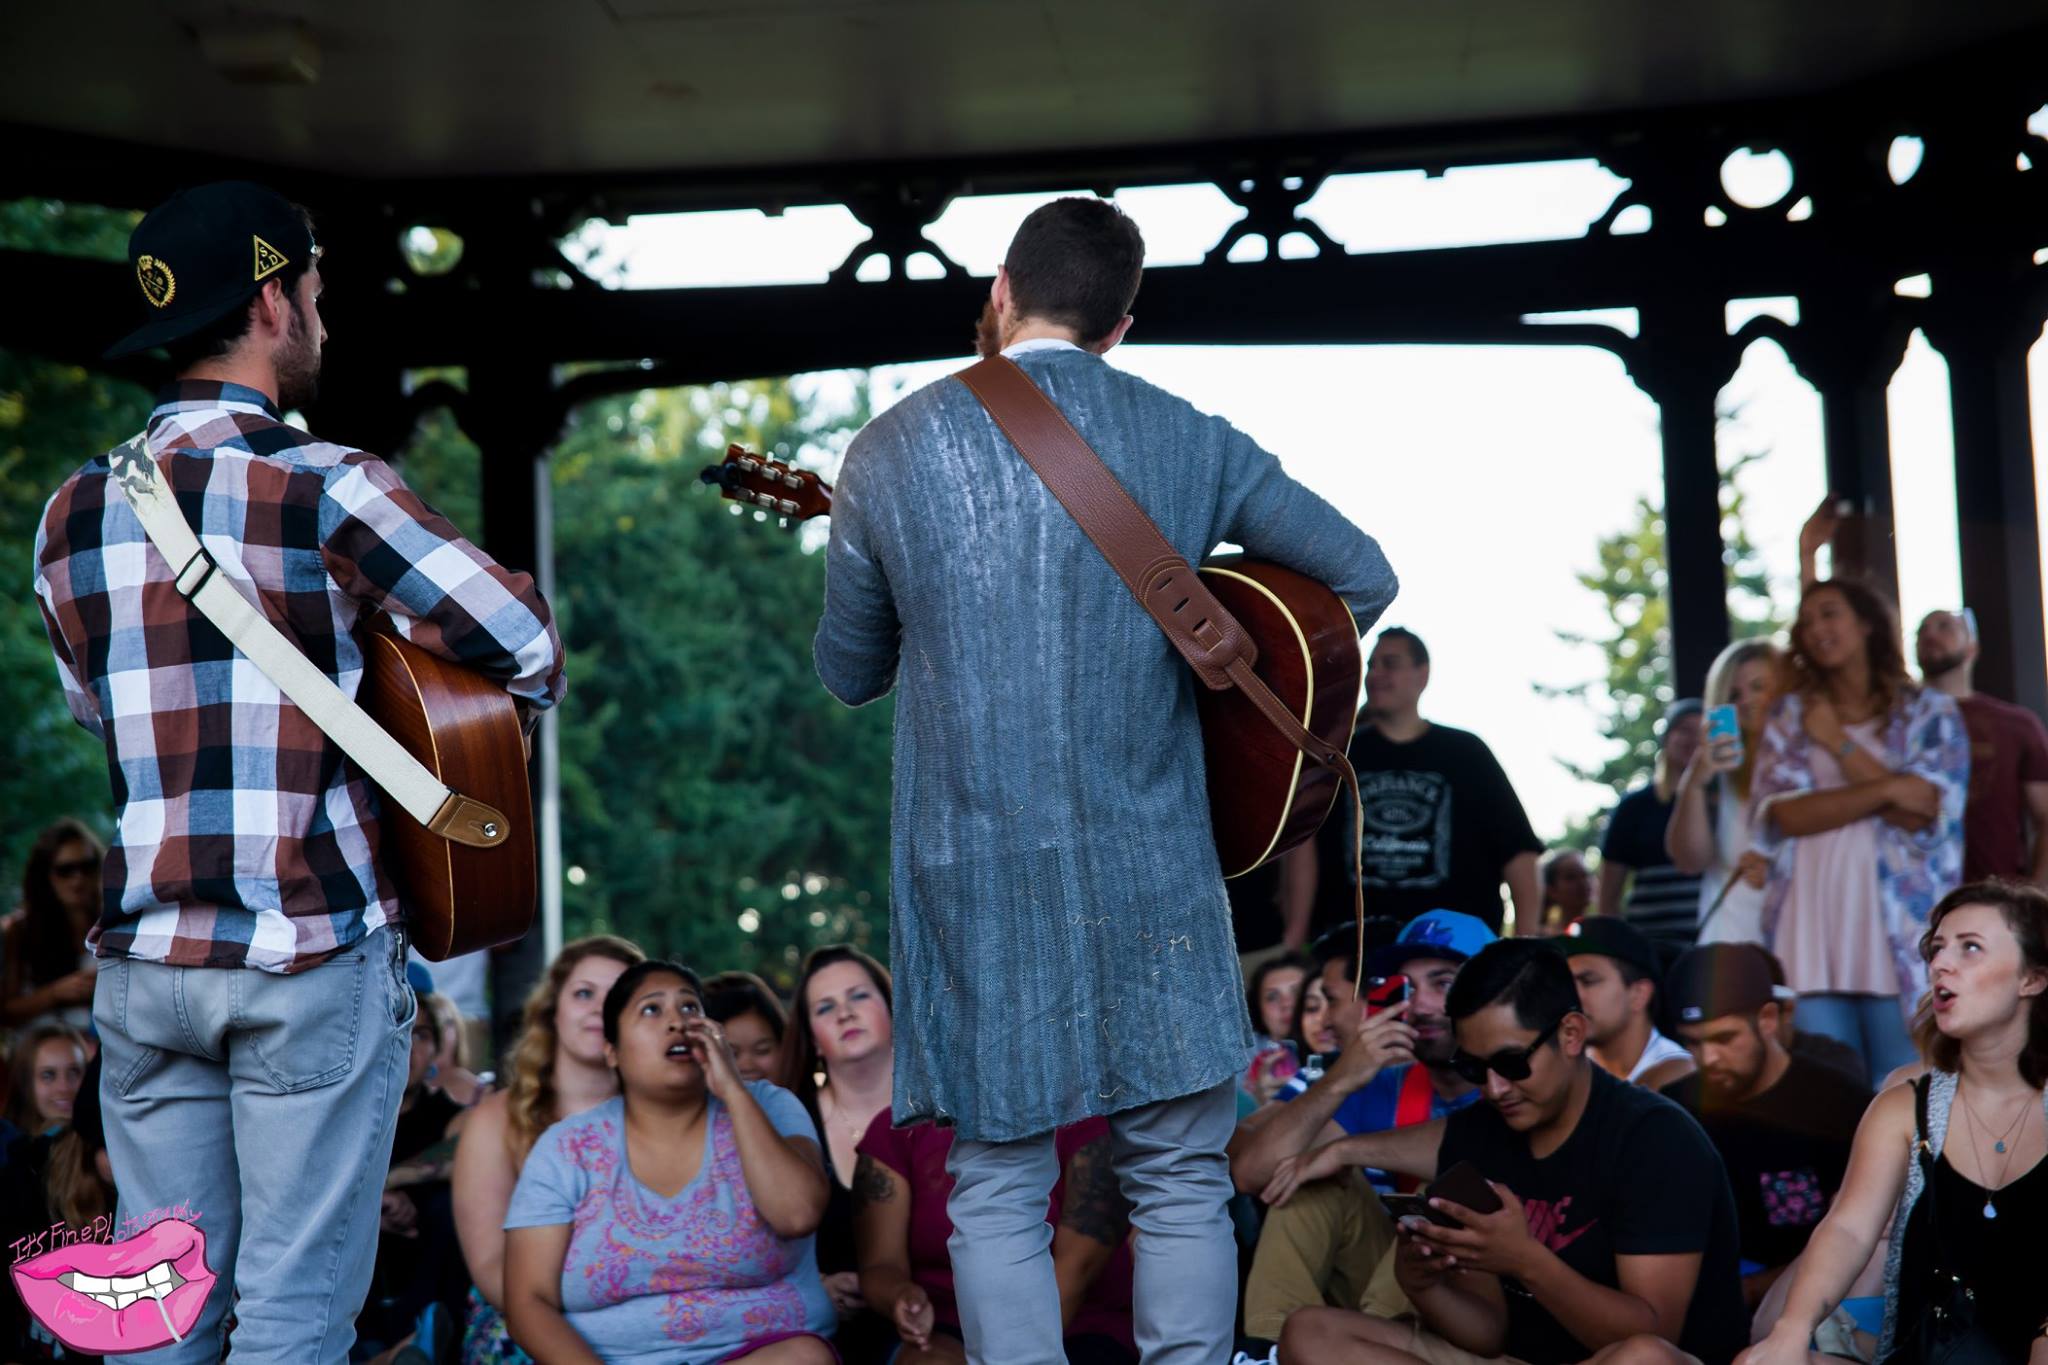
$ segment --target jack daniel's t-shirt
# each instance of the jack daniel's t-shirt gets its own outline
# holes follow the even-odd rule
[[[1512,1190],[1522,1200],[1531,1233],[1574,1271],[1603,1286],[1618,1287],[1617,1256],[1699,1253],[1702,1257],[1691,1305],[1677,1346],[1709,1365],[1724,1365],[1747,1346],[1749,1317],[1740,1289],[1737,1218],[1721,1158],[1697,1122],[1674,1102],[1593,1068],[1588,1103],[1572,1135],[1546,1159],[1532,1157],[1526,1136],[1509,1128],[1490,1104],[1482,1103],[1450,1116],[1439,1152],[1440,1171],[1468,1160],[1487,1178]],[[1503,1355],[1538,1365],[1582,1361],[1593,1354],[1520,1286],[1508,1284],[1509,1327]]]
[[[1502,873],[1506,863],[1520,852],[1540,853],[1543,849],[1506,774],[1484,742],[1470,732],[1436,724],[1407,744],[1389,741],[1362,720],[1348,752],[1359,780],[1364,816],[1363,856],[1366,914],[1407,921],[1432,909],[1448,909],[1472,915],[1497,929],[1502,921]],[[1326,826],[1319,910],[1341,898],[1342,919],[1351,918],[1351,840],[1353,828],[1348,792]]]

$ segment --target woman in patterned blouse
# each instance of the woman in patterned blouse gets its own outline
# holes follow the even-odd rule
[[[1933,905],[1960,881],[1969,757],[1967,736],[1953,699],[1913,683],[1906,672],[1897,619],[1886,600],[1854,581],[1816,582],[1804,595],[1786,659],[1783,695],[1767,723],[1752,788],[1758,844],[1773,860],[1763,911],[1763,930],[1798,994],[1800,1030],[1834,1036],[1863,1054],[1871,1081],[1917,1059],[1906,1029],[1906,1013],[1926,989],[1926,968],[1917,947]]]
[[[833,1309],[817,1270],[814,1237],[828,1195],[815,1128],[797,1100],[779,1086],[742,1080],[720,1026],[704,1015],[700,979],[681,964],[650,961],[628,968],[607,993],[602,1014],[607,1058],[620,1077],[621,1095],[548,1129],[525,1163],[506,1218],[505,1307],[513,1338],[536,1359],[558,1365],[627,1361],[631,1365],[710,1365],[744,1358],[754,1365],[833,1365]]]

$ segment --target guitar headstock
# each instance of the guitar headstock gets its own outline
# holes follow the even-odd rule
[[[724,498],[761,510],[794,523],[831,514],[831,488],[817,474],[753,454],[739,445],[730,445],[724,462],[703,469],[699,480],[718,489]]]

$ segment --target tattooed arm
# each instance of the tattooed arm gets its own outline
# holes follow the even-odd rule
[[[913,1193],[907,1181],[893,1169],[863,1152],[858,1156],[852,1184],[855,1242],[862,1294],[871,1307],[894,1324],[903,1340],[916,1349],[928,1344],[935,1317],[929,1296],[912,1278],[908,1241]]]
[[[1065,1198],[1053,1245],[1054,1268],[1060,1296],[1063,1328],[1070,1327],[1090,1287],[1129,1232],[1130,1205],[1125,1201],[1113,1167],[1110,1141],[1106,1132],[1071,1155],[1065,1170]]]

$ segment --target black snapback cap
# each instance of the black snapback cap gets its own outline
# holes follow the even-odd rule
[[[276,192],[247,181],[226,181],[183,190],[151,211],[132,232],[127,253],[148,320],[105,353],[110,359],[170,343],[202,329],[251,299],[268,279],[292,265],[309,264],[316,254],[312,235],[300,211]]]

